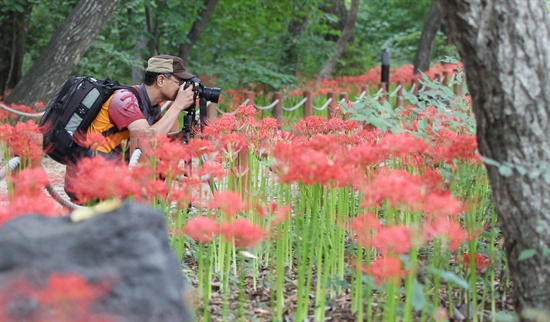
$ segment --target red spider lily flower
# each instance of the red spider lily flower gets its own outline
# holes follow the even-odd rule
[[[155,167],[156,173],[165,177],[179,175],[185,173],[185,167],[183,162],[191,159],[193,155],[190,148],[180,141],[172,141],[164,135],[156,135],[150,148],[145,148],[145,153],[155,158],[156,159],[156,163]]]
[[[126,165],[107,160],[101,156],[93,158],[83,158],[76,166],[75,176],[67,178],[68,183],[73,189],[79,201],[86,202],[98,199],[103,200],[114,198],[122,199],[129,196],[139,196],[142,188],[136,181],[130,170]]]
[[[93,151],[97,151],[98,148],[107,145],[107,138],[103,134],[99,133],[94,133],[86,134],[79,131],[75,133],[74,138],[75,142],[79,145],[90,149]]]
[[[167,196],[169,191],[169,188],[164,180],[155,179],[157,180],[152,180],[146,185],[145,189],[146,195],[150,198],[154,197],[157,198],[162,199],[166,199]]]
[[[187,235],[192,239],[198,242],[207,243],[211,241],[214,235],[219,234],[219,228],[217,224],[213,219],[206,217],[202,216],[198,216],[187,221],[185,226],[182,231],[183,233]]]
[[[450,130],[444,129],[437,132],[437,134],[433,137],[437,139],[435,146],[430,153],[438,160],[451,164],[454,159],[459,159],[464,162],[468,162],[476,164],[480,164],[480,157],[478,150],[477,140],[476,136],[464,133],[456,133]]]
[[[14,185],[14,196],[20,196],[26,195],[32,197],[37,196],[43,193],[43,189],[50,183],[47,175],[43,168],[34,168],[24,169],[15,173],[14,175],[9,175],[8,180]]]
[[[490,262],[489,258],[484,255],[477,253],[475,253],[474,257],[476,274],[479,274],[487,267]],[[464,266],[464,270],[468,272],[470,265],[470,255],[469,253],[465,253],[461,262]]]
[[[45,103],[41,102],[38,102],[34,104],[34,107],[37,111],[45,108],[46,104],[45,106]]]
[[[45,287],[36,286],[25,280],[20,279],[9,282],[4,287],[0,288],[0,296],[3,300],[0,304],[0,318],[4,314],[2,321],[10,321],[9,306],[16,306],[19,301],[35,301],[36,304],[29,313],[32,317],[32,321],[115,321],[105,315],[95,311],[92,308],[92,303],[109,293],[113,286],[113,282],[103,282],[93,285],[89,284],[84,278],[77,274],[72,273],[66,275],[54,273],[49,277]]]
[[[349,183],[355,165],[346,163],[344,149],[335,144],[334,139],[324,135],[320,135],[311,140],[301,140],[297,139],[292,144],[282,143],[278,143],[272,154],[277,162],[274,167],[280,179],[283,183],[302,182],[306,184],[318,184],[343,186]]]
[[[392,257],[387,256],[376,259],[369,267],[364,268],[364,272],[367,274],[372,275],[376,284],[380,285],[385,282],[398,286],[400,279],[408,274],[407,271],[402,268],[402,263],[399,259]]]
[[[464,211],[465,207],[461,202],[451,195],[451,192],[447,190],[438,190],[431,193],[425,196],[423,205],[421,206],[421,210],[425,212],[434,216],[457,216]]]
[[[349,227],[355,234],[355,242],[364,247],[373,247],[373,237],[375,233],[382,225],[380,221],[376,215],[369,213],[365,214],[359,215],[350,221]]]
[[[394,134],[390,134],[384,135],[381,139],[377,144],[381,151],[385,151],[385,154],[401,158],[405,158],[407,155],[417,153],[422,153],[428,149],[428,146],[424,140],[420,139],[409,133]]]
[[[422,205],[427,189],[426,185],[422,181],[420,177],[412,175],[403,170],[392,170],[379,173],[371,184],[363,190],[364,194],[364,198],[362,207],[366,208],[379,205],[382,201],[386,200],[390,206],[395,207],[403,206],[413,210],[418,208]]]
[[[293,128],[296,134],[302,136],[311,136],[318,133],[326,133],[326,118],[319,116],[311,116],[299,121]]]
[[[380,226],[372,241],[372,245],[378,249],[382,254],[387,255],[391,254],[394,255],[399,255],[407,253],[410,249],[412,247],[411,234],[409,227],[404,225],[398,225],[389,227]]]
[[[217,137],[223,134],[231,133],[232,131],[237,130],[237,117],[232,114],[227,113],[221,115],[216,121],[203,129],[202,135],[207,138]]]
[[[235,114],[240,121],[244,124],[251,124],[251,125],[257,122],[256,115],[258,115],[259,111],[252,105],[247,105],[243,104],[239,106],[235,112]]]
[[[274,217],[273,225],[277,225],[282,222],[288,220],[288,215],[290,212],[290,206],[286,205],[280,206],[282,205],[279,205],[274,202],[273,202],[269,205],[271,216]]]
[[[288,215],[290,211],[290,206],[286,205],[280,206],[276,202],[272,202],[265,206],[259,203],[256,203],[249,208],[254,210],[257,215],[263,218],[268,218],[273,219],[273,224],[276,225],[284,221],[288,220]]]
[[[379,147],[370,143],[363,143],[351,148],[347,154],[347,156],[349,163],[354,164],[365,173],[371,172],[372,167],[377,166],[387,158],[387,156],[382,154],[382,152]]]
[[[228,175],[226,170],[224,169],[222,164],[218,163],[205,163],[198,167],[200,168],[194,169],[199,178],[204,178],[205,176],[209,176],[213,178],[222,178],[227,176]]]
[[[175,202],[177,207],[181,209],[187,208],[189,204],[193,201],[192,190],[188,186],[179,184],[171,188],[168,195],[165,200],[170,203]]]
[[[424,240],[427,241],[431,240],[436,237],[443,237],[451,242],[450,249],[455,250],[459,247],[460,243],[467,241],[471,238],[463,228],[454,220],[450,220],[449,218],[441,217],[437,217],[432,220],[424,222],[423,228],[423,232]]]
[[[9,124],[4,124],[0,125],[0,141],[5,142],[11,154],[19,156],[23,160],[27,159],[33,161],[39,159],[42,155],[42,142],[38,135],[42,132],[33,121],[30,120],[26,122],[18,122],[13,126]]]
[[[23,215],[36,214],[49,217],[54,217],[63,215],[63,211],[54,200],[42,193],[34,196],[26,195],[21,195],[14,198],[9,202],[7,206],[0,209],[0,226],[1,226],[11,219],[19,217]]]
[[[234,241],[235,247],[250,248],[254,248],[263,240],[266,233],[262,228],[258,226],[253,224],[246,219],[240,218],[228,223],[223,223],[220,227],[219,233],[225,240],[229,242]]]
[[[189,151],[194,157],[197,157],[202,155],[211,153],[215,151],[211,141],[202,139],[191,138],[186,144]]]
[[[230,218],[235,217],[238,212],[242,211],[245,207],[245,205],[238,193],[231,191],[223,191],[219,192],[214,192],[212,200],[210,203],[210,207],[213,208],[218,209],[228,217]]]
[[[221,151],[228,153],[234,156],[234,153],[237,153],[248,147],[248,144],[244,138],[240,135],[236,133],[230,133],[223,136],[218,139],[220,139]]]
[[[0,209],[0,227],[9,220],[27,214],[38,214],[44,216],[60,216],[63,212],[54,201],[45,194],[43,190],[49,183],[47,176],[42,168],[28,168],[20,171],[15,174],[8,177],[8,180],[13,183],[14,189],[14,194],[9,196],[7,206]]]

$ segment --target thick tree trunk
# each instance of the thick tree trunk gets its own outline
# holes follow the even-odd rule
[[[435,39],[442,20],[441,13],[436,3],[436,0],[432,0],[432,3],[423,27],[417,49],[415,58],[413,62],[414,67],[413,70],[415,74],[427,71],[430,66],[430,60],[433,49]]]
[[[338,60],[343,54],[347,45],[353,34],[357,18],[359,4],[359,0],[352,0],[350,11],[348,15],[344,29],[341,35],[338,40],[334,54],[327,60],[317,78],[317,83],[322,79],[327,78],[331,76]]]
[[[31,105],[37,102],[48,102],[59,85],[67,78],[91,44],[101,29],[109,19],[120,0],[98,1],[81,0],[61,27],[52,38],[41,54],[34,62],[32,66],[26,73],[10,95],[6,97],[5,102]]]
[[[22,72],[23,58],[25,54],[25,47],[28,33],[29,17],[32,7],[31,3],[27,2],[23,4],[23,12],[5,12],[2,16],[6,18],[0,19],[0,25],[4,26],[0,30],[0,96],[2,96],[6,91],[15,87],[22,77]]]
[[[179,56],[185,61],[186,61],[193,46],[198,40],[202,34],[214,9],[217,4],[218,0],[208,0],[205,7],[201,11],[198,18],[194,22],[187,36],[187,42],[181,43],[179,50]]]
[[[550,156],[550,22],[544,0],[437,0],[453,41],[456,45],[463,61],[468,85],[472,98],[472,107],[476,117],[479,148],[481,155],[493,161],[487,162],[487,169],[501,226],[505,239],[505,246],[513,282],[516,308],[524,320],[529,320],[525,315],[525,309],[534,308],[550,311],[550,178],[549,174]],[[507,166],[512,172],[500,171],[494,162]],[[533,250],[537,253],[533,257],[518,260]]]

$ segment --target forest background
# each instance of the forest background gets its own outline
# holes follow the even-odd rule
[[[335,50],[342,35],[348,17],[356,17],[352,33],[329,76],[350,76],[364,74],[371,68],[380,64],[381,50],[390,49],[392,68],[413,63],[420,53],[435,62],[449,55],[456,55],[456,50],[447,41],[440,15],[430,0],[387,0],[383,1],[357,0],[357,5],[345,0],[285,0],[281,1],[187,0],[164,1],[122,0],[110,18],[77,64],[72,73],[115,79],[125,84],[140,83],[143,76],[144,61],[149,57],[161,53],[179,55],[185,59],[187,69],[201,77],[207,84],[225,89],[260,88],[271,91],[294,86],[304,78],[311,79],[319,75],[324,64],[335,55]],[[2,46],[0,69],[4,70],[0,79],[1,93],[12,88],[42,52],[52,36],[74,9],[78,1],[46,1],[2,0],[0,20],[4,26],[12,25],[17,28],[4,28],[2,33],[24,33],[24,37],[2,37],[4,41],[14,38],[23,43],[19,54],[14,56],[14,47],[9,44]],[[434,37],[424,44],[419,44],[426,20],[435,15],[436,20],[430,27]],[[12,60],[22,58],[20,72],[14,71]],[[15,22],[16,15],[22,18]]]

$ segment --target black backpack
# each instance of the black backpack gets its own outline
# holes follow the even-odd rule
[[[63,164],[76,161],[86,153],[87,148],[79,145],[73,137],[77,133],[86,134],[88,128],[100,111],[103,105],[117,89],[129,89],[136,97],[141,108],[143,106],[139,93],[135,88],[121,85],[117,82],[108,79],[100,80],[87,76],[72,76],[60,86],[47,106],[40,122],[43,135],[43,150],[54,160]],[[118,128],[114,127],[102,133],[106,136],[119,132]]]

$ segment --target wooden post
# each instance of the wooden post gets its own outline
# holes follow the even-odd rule
[[[381,82],[380,81],[378,89],[379,91],[382,90],[381,93],[379,100],[379,101],[382,105],[387,99],[385,94],[387,93],[387,88],[385,83]],[[389,84],[388,85],[389,87]]]
[[[304,91],[303,96],[306,100],[305,104],[304,102],[304,119],[313,115],[313,110],[312,108],[313,104],[312,99],[312,95],[311,91],[308,90]]]
[[[395,107],[402,107],[404,104],[403,94],[403,90],[404,84],[402,80],[399,80],[398,82],[398,86],[399,88],[397,92],[397,97]]]
[[[441,79],[441,75],[440,73],[436,73],[434,76],[434,83],[438,83],[441,84],[440,79]]]
[[[332,101],[328,104],[327,110],[328,112],[327,114],[327,118],[330,119],[336,116],[337,104],[334,92],[330,91],[327,94],[327,100],[331,99],[330,100]]]
[[[347,105],[349,101],[348,94],[347,92],[343,92],[341,93],[340,94],[340,101],[344,100],[345,101],[341,104],[346,104],[346,107],[344,108],[348,108],[348,106]],[[339,109],[342,111],[342,119],[345,120],[346,120],[349,115],[349,113],[344,113],[342,108]]]
[[[207,107],[207,124],[211,124],[216,122],[217,120],[217,104],[215,103],[210,102]]]
[[[154,129],[137,129],[130,131],[129,157],[131,157],[136,149],[138,148],[142,150],[142,154],[140,158],[141,161],[151,144],[154,136],[156,132]]]
[[[414,78],[412,82],[411,87],[414,86],[414,90],[412,92],[413,95],[418,96],[419,91],[420,83],[418,78]]]
[[[282,116],[283,109],[282,111],[283,103],[283,96],[282,92],[275,92],[273,97],[275,102],[277,99],[278,101],[273,108],[273,117],[277,119],[277,124],[278,122],[279,128],[281,126],[283,121]]]
[[[462,96],[464,95],[463,88],[464,78],[464,74],[462,74],[462,81],[463,82],[459,83],[458,82],[453,85],[453,90],[454,94],[458,96]]]
[[[254,105],[254,92],[250,91],[245,91],[244,96],[246,101],[247,98],[249,100],[248,105]]]
[[[448,86],[449,80],[449,75],[448,71],[443,71],[442,76],[443,74],[443,78],[442,85],[447,86]]]

